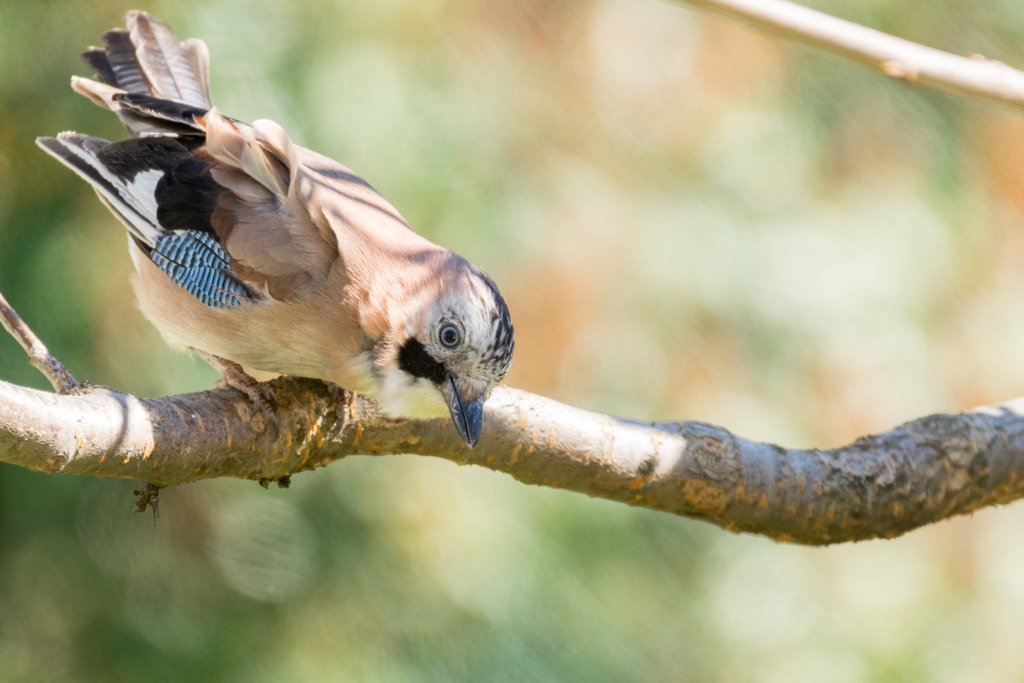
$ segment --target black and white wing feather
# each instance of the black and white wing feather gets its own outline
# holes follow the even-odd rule
[[[76,133],[63,133],[54,138],[41,138],[36,142],[45,150],[71,168],[91,185],[106,205],[124,224],[135,242],[168,277],[206,305],[216,308],[233,308],[248,303],[257,303],[263,299],[254,289],[239,278],[232,266],[230,256],[220,243],[211,223],[218,199],[226,190],[213,180],[210,173],[211,161],[203,156],[202,147],[197,144],[191,149],[176,139],[165,137],[136,138],[117,143]]]

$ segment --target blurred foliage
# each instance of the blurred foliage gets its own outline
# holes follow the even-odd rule
[[[930,412],[963,409],[1024,394],[1024,123],[1019,116],[903,86],[830,55],[795,46],[724,19],[653,0],[368,0],[304,2],[183,0],[141,6],[210,45],[214,100],[232,117],[276,119],[299,141],[363,173],[422,233],[490,270],[509,300],[517,331],[517,358],[508,383],[575,404],[631,417],[700,419],[789,445],[834,445]],[[160,523],[130,513],[134,483],[47,476],[0,465],[0,681],[814,681],[1019,681],[1024,601],[1024,510],[1016,506],[937,526],[897,541],[812,550],[730,535],[697,522],[515,483],[504,476],[414,457],[356,458],[295,478],[292,489],[264,491],[252,482],[210,482],[164,491]],[[216,379],[212,370],[168,349],[134,307],[124,232],[79,179],[32,146],[34,138],[70,128],[115,139],[124,136],[115,118],[70,92],[68,78],[89,72],[76,55],[134,6],[122,0],[0,0],[0,289],[77,377],[150,396],[203,389]],[[814,6],[935,47],[1024,65],[1024,14],[1009,0],[902,2],[819,0]],[[0,337],[0,378],[45,388],[12,340]]]

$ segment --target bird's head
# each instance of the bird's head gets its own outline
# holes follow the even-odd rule
[[[379,400],[386,413],[408,417],[435,417],[449,413],[460,436],[469,447],[475,446],[481,434],[484,401],[509,370],[514,350],[514,333],[507,306],[493,281],[483,272],[457,256],[456,267],[448,269],[444,282],[421,298],[415,312],[396,328],[384,383]]]

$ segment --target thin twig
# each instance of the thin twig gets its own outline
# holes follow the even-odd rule
[[[0,293],[0,321],[8,332],[18,341],[28,354],[30,364],[44,374],[59,394],[68,394],[80,389],[81,385],[65,367],[51,354],[43,343],[34,333]]]
[[[980,98],[1024,112],[1024,72],[978,55],[963,57],[921,45],[784,0],[682,0],[689,4],[740,19],[755,26],[846,57],[878,69],[885,75],[905,82],[949,91]]]

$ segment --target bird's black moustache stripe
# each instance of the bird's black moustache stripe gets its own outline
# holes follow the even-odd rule
[[[446,381],[447,372],[443,364],[434,359],[427,351],[422,343],[411,337],[399,350],[398,359],[400,369],[415,377],[427,379],[433,383],[439,385]]]

